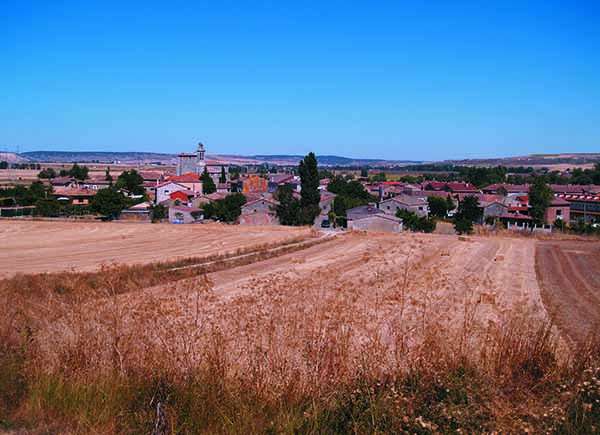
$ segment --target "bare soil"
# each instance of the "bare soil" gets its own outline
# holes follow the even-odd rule
[[[303,228],[283,227],[240,227],[218,224],[183,225],[136,223],[71,222],[19,221],[0,221],[0,278],[19,273],[51,272],[65,270],[85,271],[99,268],[102,264],[119,263],[135,264],[233,252],[238,249],[278,242],[309,234],[309,230]]]
[[[600,243],[589,241],[541,241],[537,244],[536,267],[542,291],[542,297],[552,320],[557,325],[564,336],[574,343],[582,343],[591,331],[600,327]]]

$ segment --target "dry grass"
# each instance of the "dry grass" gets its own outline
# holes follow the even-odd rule
[[[437,320],[433,295],[423,288],[416,305],[410,287],[411,268],[408,259],[397,279],[385,290],[381,276],[363,283],[365,292],[321,291],[314,283],[331,283],[335,275],[314,276],[313,286],[289,279],[276,280],[257,294],[245,296],[235,304],[225,304],[211,316],[203,310],[206,302],[214,299],[211,283],[204,275],[180,282],[178,291],[187,293],[185,307],[164,303],[165,294],[144,293],[143,303],[132,306],[123,297],[123,292],[144,292],[143,288],[168,279],[197,275],[203,268],[187,268],[162,275],[165,270],[196,263],[190,260],[176,265],[121,266],[94,274],[70,274],[22,276],[0,282],[0,303],[9,308],[0,314],[0,425],[25,429],[35,433],[378,433],[485,432],[496,430],[515,432],[594,433],[600,425],[600,348],[594,339],[568,356],[561,353],[549,324],[533,324],[527,317],[508,317],[492,329],[482,331],[473,325],[478,305],[474,297],[465,296],[461,321],[450,329]],[[356,308],[367,293],[376,299],[373,307],[362,316]],[[267,306],[260,303],[261,297],[271,301]],[[394,316],[383,315],[392,306]]]

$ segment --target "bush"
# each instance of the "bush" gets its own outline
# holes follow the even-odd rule
[[[455,230],[458,234],[471,234],[473,231],[473,224],[471,220],[463,218],[455,220],[454,226]]]

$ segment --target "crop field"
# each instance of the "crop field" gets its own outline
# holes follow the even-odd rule
[[[559,327],[565,337],[573,342],[583,342],[593,330],[600,330],[600,243],[587,241],[545,241],[538,243],[536,260],[542,291],[542,297],[553,320]]]
[[[285,227],[268,228],[264,227],[238,227],[218,224],[182,225],[133,223],[76,222],[21,221],[0,221],[0,244],[2,251],[0,258],[0,277],[19,273],[56,272],[65,270],[88,271],[113,263],[138,264],[156,261],[163,261],[186,257],[199,257],[230,252],[254,246],[279,242],[297,237],[304,237],[310,234],[310,230]]]
[[[589,432],[597,422],[596,415],[586,419],[589,382],[596,382],[600,345],[585,341],[598,318],[598,243],[497,236],[460,237],[446,234],[387,234],[352,232],[319,236],[307,229],[205,225],[174,225],[0,221],[0,240],[5,248],[0,264],[6,276],[0,283],[0,302],[8,308],[0,318],[0,344],[27,362],[22,369],[11,358],[0,381],[9,383],[0,399],[11,403],[11,390],[22,399],[19,406],[10,405],[10,417],[46,432],[66,430],[77,433],[149,432],[163,418],[174,432],[230,433],[235,432],[409,432],[426,433],[461,428],[470,433],[502,428],[505,432]],[[25,379],[26,393],[19,383],[2,380]],[[101,270],[98,265],[114,262],[118,264]],[[34,275],[49,270],[57,273]]]

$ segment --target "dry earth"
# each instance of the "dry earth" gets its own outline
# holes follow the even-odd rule
[[[3,220],[0,223],[0,277],[5,277],[19,272],[28,273],[68,270],[92,270],[104,264],[115,263],[144,263],[196,256],[204,256],[220,253],[232,252],[240,248],[277,242],[309,234],[309,230],[289,227],[244,227],[242,231],[239,227],[218,224],[190,225],[152,224],[140,223],[62,222]]]

